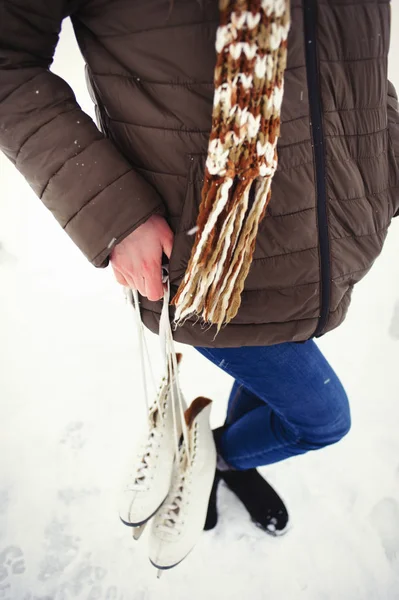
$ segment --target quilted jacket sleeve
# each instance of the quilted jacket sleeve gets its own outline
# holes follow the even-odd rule
[[[399,168],[399,106],[398,97],[394,85],[390,82],[388,82],[388,124],[389,132],[392,143],[394,153],[396,158],[397,165]],[[399,209],[395,215],[395,216],[399,216]],[[399,195],[399,188],[397,192]]]
[[[49,70],[58,40],[63,18],[68,14],[68,0],[0,0],[0,148],[15,165],[68,234],[92,263],[99,267],[107,264],[111,247],[125,237],[155,212],[164,212],[163,202],[156,192],[131,166],[111,142],[103,136],[89,116],[81,110],[69,85]]]

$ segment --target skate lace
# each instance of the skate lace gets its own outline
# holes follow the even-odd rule
[[[161,400],[164,389],[166,393],[166,397],[170,396],[172,408],[175,450],[175,456],[180,457],[179,441],[180,437],[179,426],[183,434],[183,441],[181,446],[187,454],[187,458],[190,462],[189,437],[188,429],[184,414],[184,404],[179,383],[178,365],[169,317],[169,308],[170,288],[169,279],[165,274],[164,281],[164,298],[160,321],[160,327],[159,336],[166,369],[166,375],[162,380],[153,409],[149,407],[145,360],[144,355],[146,354],[152,377],[154,379],[151,369],[151,359],[146,342],[143,324],[141,320],[138,295],[137,290],[126,289],[126,299],[134,307],[140,348],[140,356],[144,395],[149,416],[149,429],[148,440],[143,452],[140,456],[140,462],[135,474],[133,484],[128,489],[142,489],[147,486],[147,478],[154,454],[155,441],[160,433],[154,428],[156,424],[151,418],[154,409],[154,415],[158,408],[158,415],[163,419],[165,406]],[[172,507],[176,510],[176,506]]]
[[[178,448],[180,435],[178,431],[180,425],[183,434],[184,442],[188,452],[188,429],[185,421],[184,412],[184,404],[179,383],[179,378],[178,365],[172,332],[169,317],[170,284],[167,269],[163,268],[164,297],[160,320],[159,336],[161,343],[161,348],[166,369],[166,375],[162,380],[161,388],[167,381],[172,403],[173,423],[175,438],[176,457],[180,453]],[[139,300],[137,290],[125,288],[126,301],[133,306],[135,315],[140,349],[139,353],[140,357],[142,378],[144,395],[147,408],[147,414],[151,412],[149,405],[148,398],[149,398],[147,384],[145,354],[147,357],[147,363],[154,383],[154,377],[151,368],[151,359],[144,333],[144,326],[141,320]],[[156,400],[159,412],[161,412],[161,408],[158,396]]]
[[[184,524],[184,506],[190,494],[191,474],[191,470],[195,460],[196,454],[196,446],[194,441],[193,452],[188,455],[186,444],[183,442],[180,448],[179,455],[179,472],[175,477],[175,481],[172,489],[169,495],[170,501],[162,506],[162,511],[159,515],[159,521],[157,528],[162,531],[175,535],[179,535]]]
[[[132,483],[126,487],[127,491],[137,491],[147,488],[147,477],[152,466],[155,453],[159,446],[159,440],[162,434],[159,422],[160,419],[164,419],[167,402],[167,397],[169,390],[169,385],[166,385],[166,378],[164,377],[159,387],[156,400],[150,410],[149,421],[149,431],[146,443],[140,450],[138,454],[139,458],[139,463],[133,475],[131,475]]]
[[[126,487],[127,491],[137,491],[145,489],[147,486],[147,478],[150,472],[154,457],[154,454],[159,446],[160,432],[155,428],[150,431],[146,444],[140,453],[140,461],[135,473],[131,477],[134,481]]]
[[[189,474],[184,471],[179,474],[175,480],[175,485],[171,496],[173,499],[167,504],[163,505],[162,510],[159,516],[161,522],[156,526],[160,530],[175,535],[179,535],[184,524],[184,504],[187,491],[187,487],[189,484]]]

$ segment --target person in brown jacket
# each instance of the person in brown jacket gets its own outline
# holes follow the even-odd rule
[[[258,467],[337,442],[351,427],[347,397],[341,383],[312,340],[341,325],[346,315],[354,285],[365,276],[380,253],[392,218],[399,213],[398,175],[399,116],[397,95],[386,77],[391,17],[389,0],[359,0],[355,3],[313,0],[221,0],[221,14],[216,0],[107,0],[0,0],[0,146],[86,257],[98,268],[111,263],[118,283],[139,290],[144,323],[154,332],[158,329],[162,295],[161,256],[167,256],[172,294],[180,290],[200,236],[189,235],[207,222],[199,219],[211,173],[209,160],[213,139],[218,102],[226,102],[223,86],[215,91],[215,83],[226,71],[215,69],[217,55],[239,73],[237,86],[239,115],[247,114],[241,101],[248,91],[248,103],[254,98],[257,81],[277,72],[265,75],[268,58],[275,50],[281,62],[274,99],[276,104],[284,80],[284,100],[266,126],[253,112],[244,134],[255,127],[259,142],[267,134],[272,151],[277,140],[278,169],[251,172],[260,187],[268,177],[272,183],[251,250],[237,314],[215,334],[215,327],[203,328],[194,311],[175,332],[175,340],[191,345],[235,378],[225,425],[214,433],[220,458],[206,527],[216,525],[216,483],[222,477],[244,503],[254,520],[272,534],[284,532],[289,516],[280,498],[256,471]],[[80,108],[69,85],[50,70],[63,19],[70,16],[86,68],[87,83],[96,108],[98,127]],[[272,96],[267,84],[262,90],[263,108]],[[232,176],[234,195],[245,177]],[[259,157],[267,154],[267,143],[257,147]],[[241,144],[241,128],[230,138]],[[275,33],[281,18],[284,34]],[[246,71],[239,69],[245,53]],[[249,197],[249,212],[257,196]]]

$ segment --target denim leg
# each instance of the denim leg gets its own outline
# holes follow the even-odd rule
[[[235,378],[236,384],[233,389],[236,395],[231,397],[226,425],[220,442],[220,449],[225,460],[237,469],[246,469],[272,463],[335,443],[350,430],[350,412],[347,396],[337,376],[314,342],[310,341],[303,344],[290,343],[264,347],[220,348],[197,348],[198,351]]]
[[[225,425],[231,425],[247,413],[260,407],[264,406],[264,402],[254,394],[248,390],[239,382],[235,381],[232,388],[229,399]]]

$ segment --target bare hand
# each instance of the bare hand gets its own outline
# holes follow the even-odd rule
[[[142,295],[152,301],[156,301],[163,297],[163,288],[161,272],[162,254],[163,251],[169,259],[172,251],[173,241],[173,233],[165,219],[159,215],[154,215],[141,225],[113,249],[110,259],[116,279],[121,285],[135,289]]]

